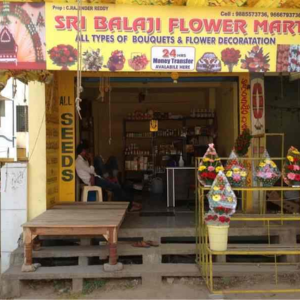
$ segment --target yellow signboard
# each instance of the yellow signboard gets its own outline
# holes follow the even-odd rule
[[[59,88],[59,155],[60,159],[59,166],[59,180],[60,184],[59,191],[59,201],[75,201],[75,116],[74,93],[74,78],[72,74],[68,72],[60,72],[58,80],[60,81]]]
[[[83,69],[87,71],[133,71],[202,72],[251,72],[286,71],[291,72],[300,71],[300,10],[268,10],[256,8],[238,8],[208,7],[202,8],[180,7],[162,7],[97,4],[83,5],[80,26],[77,17],[77,6],[72,4],[64,4],[46,3],[46,22],[47,68],[52,70],[69,69],[76,70],[78,58],[77,47],[77,40],[81,40],[82,46]]]

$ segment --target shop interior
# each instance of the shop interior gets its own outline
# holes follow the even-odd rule
[[[118,78],[83,78],[83,90],[81,108],[82,120],[78,120],[77,133],[77,142],[84,139],[89,141],[90,152],[95,156],[100,154],[105,160],[112,156],[117,158],[119,169],[119,179],[124,185],[133,187],[135,199],[143,203],[143,212],[162,212],[175,209],[167,206],[168,187],[169,183],[166,169],[172,167],[181,167],[181,170],[177,170],[174,177],[175,183],[176,210],[193,210],[195,203],[195,165],[196,157],[203,156],[209,143],[214,143],[220,157],[229,157],[235,139],[238,134],[238,77],[187,77],[175,79],[170,77]],[[155,125],[151,120],[158,120],[158,129]]]

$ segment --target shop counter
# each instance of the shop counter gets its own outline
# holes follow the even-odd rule
[[[194,170],[195,172],[195,167],[168,167],[166,168],[167,178],[167,207],[175,207],[176,201],[176,194],[175,179],[176,175],[184,170]],[[187,189],[189,188],[187,185]]]

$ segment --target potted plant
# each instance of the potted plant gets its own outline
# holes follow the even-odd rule
[[[300,185],[300,152],[295,147],[291,147],[288,151],[285,161],[283,173],[284,173],[284,180],[287,185],[295,187],[299,187]]]
[[[224,171],[224,169],[218,156],[214,147],[214,144],[209,144],[209,146],[201,162],[200,163],[198,170],[198,179],[200,183],[204,186],[211,186],[215,179],[217,175],[220,171]]]
[[[236,187],[241,187],[245,186],[248,173],[247,173],[246,169],[243,164],[239,162],[238,158],[234,151],[232,151],[225,167],[225,173],[228,180],[231,186]]]
[[[265,151],[264,155],[264,159],[262,159],[256,169],[256,180],[261,183],[262,183],[262,186],[267,187],[272,187],[277,181],[280,178],[281,174],[276,164],[271,160],[269,155],[267,151]]]
[[[209,241],[210,249],[214,251],[223,251],[227,250],[228,236],[228,232],[230,221],[230,216],[234,214],[237,202],[236,197],[226,177],[221,170],[217,176],[207,196],[209,201],[210,211],[206,214],[205,219],[206,224],[208,228]]]

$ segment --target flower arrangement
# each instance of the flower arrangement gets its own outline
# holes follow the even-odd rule
[[[228,180],[231,186],[238,187],[240,187],[245,186],[248,173],[247,172],[245,167],[238,160],[238,158],[234,151],[232,151],[225,167],[225,173]]]
[[[300,186],[300,152],[295,147],[291,147],[288,151],[284,166],[284,180],[287,185],[292,186]]]
[[[246,54],[244,59],[241,60],[242,63],[241,68],[244,69],[248,69],[250,73],[251,72],[265,72],[269,71],[270,67],[269,61],[270,62],[269,54],[264,55],[263,50],[263,48],[258,46],[254,46],[248,54],[248,57]]]
[[[237,201],[236,197],[225,175],[222,171],[220,171],[215,179],[209,192],[207,195],[209,201],[209,205],[211,210],[216,213],[220,213],[220,211],[229,215],[233,214],[235,211],[235,209]]]
[[[225,215],[219,215],[212,212],[208,212],[205,217],[205,221],[207,225],[212,225],[216,226],[223,225],[229,225],[230,223],[230,217]]]
[[[232,190],[230,185],[226,177],[222,171],[220,171],[217,176],[207,196],[208,197],[210,210],[205,217],[205,222],[209,225],[221,226],[224,225],[229,225],[230,221],[230,216],[235,213],[235,210],[237,202],[236,196]]]
[[[247,128],[242,131],[242,132],[237,138],[235,142],[234,150],[237,155],[241,157],[246,155],[248,153],[248,149],[249,149],[252,137],[252,136],[249,129]]]
[[[233,71],[233,67],[238,64],[239,60],[241,56],[240,51],[233,48],[225,48],[221,53],[221,60],[223,61],[224,65],[227,65],[229,70],[229,72],[231,72]]]
[[[68,66],[71,66],[77,62],[78,56],[78,51],[72,46],[70,45],[60,44],[47,51],[50,56],[50,57],[54,64],[55,64],[62,67],[62,70],[68,70]]]
[[[202,161],[200,163],[198,170],[198,179],[201,184],[205,186],[211,186],[215,179],[217,175],[220,171],[224,171],[224,169],[218,156],[214,147],[214,144],[209,144],[209,146],[204,156]]]
[[[281,174],[277,166],[270,158],[270,157],[266,150],[264,154],[264,159],[260,162],[256,169],[256,177],[257,181],[262,183],[263,186],[265,186],[269,187],[274,185],[279,178],[280,178]]]

